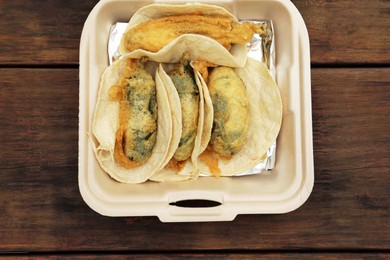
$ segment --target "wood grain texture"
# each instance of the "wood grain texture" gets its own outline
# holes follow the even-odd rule
[[[1,0],[0,5],[0,16],[2,20],[0,27],[0,65],[10,65],[27,64],[31,65],[46,64],[51,65],[78,64],[79,41],[83,25],[87,16],[98,0],[79,1],[73,0],[69,1],[53,0],[19,0],[9,1]],[[344,0],[338,1],[316,0],[292,0],[302,14],[308,28],[311,45],[312,64],[355,63],[367,63],[390,64],[390,26],[390,2],[385,0]]]
[[[369,63],[390,63],[390,26],[390,1],[384,0],[375,0],[371,1],[359,0],[354,1],[346,0],[333,1],[325,0],[292,0],[304,18],[309,34],[311,50],[312,62],[316,64],[333,63],[356,63],[360,64]]]
[[[0,69],[2,82],[0,100],[0,206],[0,251],[26,251],[30,252],[127,250],[154,252],[213,250],[323,250],[385,250],[390,248],[390,150],[390,117],[390,69],[312,69],[312,84],[315,178],[314,189],[308,201],[299,209],[288,214],[276,215],[241,215],[231,222],[203,223],[162,223],[155,217],[130,217],[116,218],[104,217],[92,211],[83,201],[78,190],[77,175],[78,105],[78,71],[74,69]]]
[[[79,1],[75,0],[66,1],[56,0],[20,0],[12,1],[0,0],[0,15],[1,19],[0,32],[0,64],[10,65],[21,64],[28,64],[32,65],[43,64],[58,64],[62,65],[67,64],[78,64],[79,56],[79,47],[81,32],[85,21],[89,13],[98,0]]]
[[[62,259],[66,258],[75,259],[105,259],[109,260],[114,259],[145,259],[152,260],[156,259],[163,260],[188,259],[188,260],[209,259],[214,259],[218,260],[227,259],[240,259],[244,260],[261,259],[272,259],[305,260],[305,259],[312,260],[335,260],[340,259],[345,260],[368,259],[384,260],[389,259],[390,254],[382,253],[306,253],[292,253],[288,252],[284,253],[226,253],[220,253],[146,253],[124,254],[126,253],[110,254],[103,253],[95,254],[79,254],[75,253],[71,254],[49,254],[51,255],[43,254],[35,254],[32,256],[28,256],[18,255],[6,258],[4,259],[18,259],[22,260],[29,259]]]

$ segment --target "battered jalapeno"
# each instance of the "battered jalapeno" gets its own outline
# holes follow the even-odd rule
[[[134,59],[128,59],[124,73],[118,85],[113,86],[110,90],[110,95],[112,99],[118,100],[120,105],[119,112],[119,127],[116,136],[116,140],[114,152],[114,157],[119,164],[124,167],[129,168],[141,165],[149,158],[151,154],[156,141],[157,127],[157,112],[156,89],[155,82],[150,74],[143,68],[147,58],[142,58],[138,60]]]
[[[218,154],[228,158],[237,153],[242,147],[247,135],[249,119],[249,103],[245,85],[232,68],[226,67],[217,67],[212,70],[209,76],[208,86],[211,97],[214,110],[214,115],[212,133],[210,142],[213,150]]]
[[[181,64],[178,64],[177,68],[169,73],[169,75],[178,92],[180,100],[182,113],[182,132],[179,145],[174,155],[174,159],[177,161],[183,161],[190,157],[194,147],[197,131],[199,111],[199,91],[194,79],[194,73],[191,67],[188,53],[184,53]]]

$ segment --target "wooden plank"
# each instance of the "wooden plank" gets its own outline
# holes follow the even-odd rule
[[[318,0],[314,1],[302,0],[292,0],[302,15],[308,28],[310,40],[312,63],[318,64],[331,63],[356,63],[360,64],[367,63],[390,63],[390,26],[390,2],[385,0],[376,0],[372,1],[358,0],[354,1],[346,0],[336,1]]]
[[[315,184],[311,197],[301,208],[288,214],[272,215],[241,215],[231,222],[203,223],[162,223],[155,217],[130,217],[116,218],[104,217],[92,211],[83,201],[78,190],[77,172],[78,108],[78,71],[71,69],[0,69],[2,84],[0,99],[0,251],[69,251],[114,250],[157,251],[166,252],[178,250],[322,250],[387,250],[390,246],[390,152],[390,117],[390,69],[312,69],[312,76]]]
[[[21,260],[34,258],[43,259],[62,259],[66,258],[79,259],[136,259],[148,259],[152,260],[157,259],[162,260],[189,259],[187,260],[208,259],[241,259],[245,260],[256,259],[274,259],[303,260],[322,259],[326,260],[330,259],[332,260],[341,259],[345,260],[368,259],[390,259],[390,254],[382,253],[330,253],[326,252],[320,253],[292,253],[288,252],[282,253],[261,253],[263,252],[255,253],[218,253],[210,252],[208,253],[137,253],[127,254],[123,253],[115,254],[98,253],[94,254],[91,253],[87,254],[49,254],[17,255],[9,258],[10,259],[21,259]]]
[[[43,1],[23,0],[16,0],[12,1],[0,1],[0,14],[2,21],[0,28],[0,65],[14,65],[27,64],[31,65],[46,64],[78,64],[79,41],[83,25],[87,16],[97,2],[97,0],[80,1],[74,0],[64,2],[60,0]],[[311,44],[311,50],[312,62],[316,64],[351,63],[369,63],[390,64],[390,56],[389,40],[390,30],[390,2],[381,0],[364,1],[366,0],[318,1],[294,0],[293,2],[302,14],[308,27]]]
[[[49,1],[41,0],[18,0],[14,1],[0,1],[0,17],[2,17],[0,28],[0,64],[10,65],[27,64],[31,65],[44,64],[58,64],[62,65],[67,64],[78,64],[79,58],[79,45],[82,28],[89,13],[98,0],[91,0],[81,1],[73,0],[67,1],[53,0]]]

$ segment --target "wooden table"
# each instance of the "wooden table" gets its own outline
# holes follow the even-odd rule
[[[264,254],[269,257],[292,258],[354,258],[369,257],[390,258],[390,31],[390,2],[381,0],[293,1],[302,14],[308,27],[311,42],[313,131],[315,174],[314,189],[308,201],[293,213],[278,215],[239,215],[233,222],[201,223],[162,223],[155,217],[133,217],[113,218],[100,216],[87,206],[80,195],[78,185],[78,56],[80,35],[84,21],[98,0],[72,1],[50,0],[45,1],[19,0],[0,0],[0,79],[0,251],[7,256],[32,257],[41,256],[57,258],[69,257],[91,258],[101,253],[100,258],[114,258],[130,253],[134,255],[157,259],[161,253],[167,258],[190,257],[194,259],[204,256],[219,258],[235,258],[250,259]]]

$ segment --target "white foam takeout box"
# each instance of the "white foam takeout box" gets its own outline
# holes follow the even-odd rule
[[[262,20],[272,19],[275,31],[276,59],[276,80],[281,92],[283,104],[283,115],[282,126],[277,141],[276,163],[274,169],[269,173],[237,177],[201,177],[193,181],[160,183],[148,181],[142,184],[122,184],[112,179],[102,169],[96,159],[93,151],[91,126],[101,75],[108,65],[107,42],[111,26],[117,22],[128,21],[135,11],[154,1],[110,0],[102,0],[95,6],[86,20],[82,33],[80,45],[79,135],[79,186],[82,197],[93,210],[105,216],[157,216],[163,222],[222,221],[231,221],[239,214],[256,214],[287,213],[300,207],[308,198],[312,190],[314,181],[312,131],[310,67],[310,57],[308,33],[302,17],[294,5],[289,0],[240,0],[208,1],[204,3],[221,5],[240,19]],[[199,203],[195,206],[190,203],[189,207],[179,203],[191,200],[217,203]],[[155,1],[159,3],[184,3],[189,1]]]

